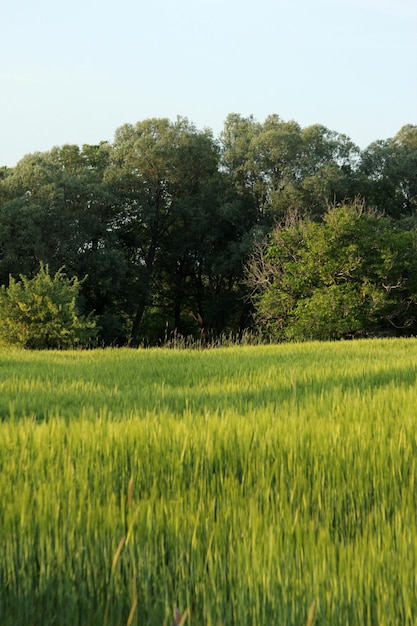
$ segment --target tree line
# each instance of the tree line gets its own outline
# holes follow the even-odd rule
[[[416,302],[417,126],[405,125],[394,138],[376,141],[362,151],[346,136],[319,125],[304,127],[271,114],[262,124],[254,118],[230,114],[218,138],[209,129],[199,130],[187,119],[149,119],[117,128],[113,142],[96,145],[67,145],[24,156],[14,168],[0,168],[0,282],[4,292],[21,281],[39,278],[39,272],[63,273],[77,281],[79,315],[94,316],[96,327],[95,340],[101,345],[156,344],[176,334],[210,340],[226,334],[239,338],[246,330],[262,333],[273,339],[335,338],[365,334],[409,334],[416,331]]]

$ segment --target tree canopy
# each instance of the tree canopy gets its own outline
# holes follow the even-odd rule
[[[249,278],[258,321],[272,339],[333,339],[380,334],[405,334],[416,330],[417,310],[417,231],[406,231],[395,226],[391,220],[364,211],[362,203],[330,207],[318,223],[305,217],[277,227],[272,232],[267,246],[258,248],[249,267]]]
[[[78,281],[80,316],[94,311],[101,345],[155,344],[175,334],[190,335],[205,340],[227,334],[239,336],[246,330],[261,330],[275,338],[338,337],[362,334],[415,332],[413,287],[417,198],[417,126],[405,125],[393,138],[378,140],[362,151],[345,135],[317,124],[306,128],[272,114],[263,122],[231,113],[217,139],[209,129],[199,130],[185,118],[153,118],[117,128],[113,142],[79,146],[67,145],[24,156],[15,167],[0,169],[0,285],[15,289],[38,276],[40,266],[55,274],[65,268],[65,276]]]

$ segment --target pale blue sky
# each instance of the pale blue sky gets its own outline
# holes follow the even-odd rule
[[[187,116],[198,128],[210,127],[218,136],[228,113],[252,114],[261,122],[269,114],[275,113],[285,120],[294,119],[303,126],[319,123],[347,135],[362,148],[375,140],[391,137],[406,123],[417,124],[417,0],[223,0],[72,0],[71,4],[52,0],[14,0],[3,7],[0,46],[0,77],[2,89],[0,104],[0,165],[12,166],[26,154],[50,149],[55,145],[93,143],[113,139],[116,128],[127,122],[131,123],[151,117]]]

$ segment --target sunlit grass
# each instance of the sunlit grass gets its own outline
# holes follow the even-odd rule
[[[112,350],[81,352],[0,352],[0,555],[0,623],[7,626],[21,623],[75,625],[170,624],[175,606],[187,610],[185,623],[205,626],[232,625],[307,624],[309,609],[314,605],[314,624],[414,624],[417,618],[417,499],[415,477],[417,454],[417,340],[383,340],[379,341],[230,348],[207,351],[185,350]]]

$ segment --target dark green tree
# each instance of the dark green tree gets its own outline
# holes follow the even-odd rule
[[[117,213],[111,226],[126,256],[130,280],[129,288],[132,325],[130,340],[131,345],[137,345],[140,337],[140,328],[146,311],[161,303],[161,295],[169,291],[174,295],[175,323],[178,324],[184,299],[183,288],[189,260],[189,245],[185,241],[196,220],[203,220],[202,199],[209,182],[218,172],[218,150],[210,131],[199,131],[185,119],[179,118],[174,122],[164,119],[151,119],[140,122],[134,126],[126,125],[117,130],[112,153],[112,162],[105,178],[117,193]],[[170,289],[163,283],[164,275],[172,281]],[[170,260],[170,272],[166,270],[168,256]]]
[[[222,166],[232,177],[235,187],[241,193],[250,194],[258,212],[260,225],[267,231],[285,216],[295,211],[300,215],[321,216],[330,204],[343,201],[347,198],[354,198],[360,190],[356,173],[360,150],[344,135],[329,130],[323,126],[316,125],[303,129],[294,121],[283,121],[276,115],[270,115],[262,125],[251,117],[243,118],[235,114],[228,117],[221,135],[222,151]]]
[[[396,219],[413,216],[417,214],[417,126],[406,125],[393,138],[377,141],[371,144],[361,155],[360,172],[362,179],[363,196],[366,198],[367,204]]]
[[[175,313],[174,328],[182,334],[191,334],[193,329],[205,337],[217,337],[223,333],[238,334],[249,325],[249,307],[243,284],[244,267],[253,243],[253,230],[257,217],[252,203],[245,202],[245,198],[236,193],[227,174],[217,171],[203,184],[197,204],[192,201],[184,207],[176,228],[171,231],[164,245],[163,269],[166,279],[159,282],[167,285],[167,296],[172,300],[172,309]]]
[[[82,285],[82,296],[87,310],[95,310],[100,319],[101,339],[106,343],[125,341],[124,314],[126,290],[124,286],[126,271],[124,256],[117,247],[118,243],[113,235],[111,225],[115,208],[111,187],[102,180],[108,167],[110,155],[110,146],[104,142],[96,146],[85,145],[81,148],[70,144],[54,148],[49,152],[25,156],[0,182],[0,283],[7,285],[10,274],[16,279],[21,273],[30,278],[36,273],[41,261],[47,264],[52,272],[63,266],[73,275],[89,277]]]

